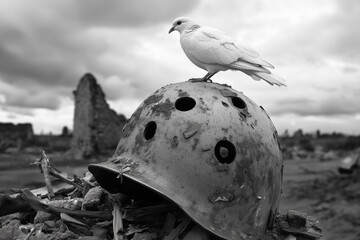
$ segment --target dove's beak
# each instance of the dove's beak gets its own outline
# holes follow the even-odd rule
[[[173,27],[169,30],[168,34],[169,32],[169,34],[175,30],[175,27]]]

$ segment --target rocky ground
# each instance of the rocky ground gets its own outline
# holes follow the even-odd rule
[[[355,240],[360,239],[360,191],[360,173],[357,168],[350,174],[345,175],[339,174],[338,169],[343,158],[352,153],[332,153],[331,157],[319,158],[314,155],[309,155],[305,158],[301,157],[290,160],[286,159],[284,163],[284,175],[283,190],[280,209],[283,214],[277,219],[286,221],[289,210],[297,210],[315,218],[314,222],[318,220],[323,231],[324,239],[332,239]],[[72,225],[79,226],[76,222],[77,218],[73,219],[64,214],[54,219],[46,220],[42,216],[35,218],[43,224],[42,232],[54,234],[43,237],[46,239],[104,239],[104,236],[112,239],[113,223],[110,218],[100,221],[100,225],[91,220],[84,218],[80,221],[88,227],[76,227],[82,229],[83,233],[73,230]],[[14,169],[8,164],[6,170],[0,170],[0,188],[3,193],[5,188],[14,187],[21,188],[25,186],[36,186],[43,184],[43,177],[37,168]],[[172,216],[162,215],[163,219],[157,230],[152,232],[140,230],[139,225],[129,225],[129,221],[125,219],[127,230],[131,230],[127,235],[132,237],[124,239],[158,239],[154,234],[176,234],[176,226],[180,226],[189,224],[183,216],[177,212],[173,212]],[[30,219],[34,222],[35,212],[33,216],[18,216],[15,220],[10,217],[0,218],[1,227],[0,233],[0,239],[6,239],[4,233],[17,229],[18,239],[37,239],[28,237],[35,224],[31,223],[24,224],[25,219]],[[67,168],[62,165],[61,170],[71,170],[78,175],[86,172],[86,166],[82,166]],[[79,196],[80,200],[76,206],[83,210],[93,210],[92,208],[82,207],[85,196]],[[270,234],[268,239],[284,239],[275,230]],[[170,220],[174,224],[165,228],[163,223]],[[102,204],[102,209],[96,210],[106,210],[111,202],[107,201],[107,205]],[[31,185],[31,179],[36,179],[37,184]],[[196,229],[191,234],[198,233]],[[11,185],[18,183],[18,187]],[[85,235],[94,235],[86,238]],[[310,239],[297,237],[297,239]],[[94,230],[97,235],[93,234]]]
[[[287,209],[293,209],[301,211],[313,216],[318,219],[326,237],[326,239],[333,240],[337,239],[350,240],[360,239],[360,173],[359,168],[355,169],[351,174],[340,174],[338,170],[342,164],[341,159],[335,156],[333,158],[321,161],[309,158],[307,159],[289,160],[285,161],[283,191],[280,206],[283,211]]]

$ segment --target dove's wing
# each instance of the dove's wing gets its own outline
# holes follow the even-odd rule
[[[195,58],[199,61],[206,64],[215,64],[226,65],[230,66],[235,63],[239,62],[243,65],[251,67],[256,67],[263,66],[273,68],[273,66],[260,58],[258,53],[254,50],[248,47],[241,46],[240,44],[236,43],[234,39],[222,32],[216,29],[208,27],[200,27],[197,31],[193,33],[191,37],[192,47],[188,49],[188,53],[189,53]]]

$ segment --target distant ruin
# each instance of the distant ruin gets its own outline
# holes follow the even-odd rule
[[[126,121],[125,115],[119,115],[113,110],[109,106],[105,99],[105,95],[95,78],[92,74],[86,73],[81,79],[74,93],[75,101],[74,123],[73,130],[73,137],[71,145],[71,151],[75,159],[81,159],[89,157],[95,154],[102,153],[108,151],[114,151],[119,139],[121,131]]]
[[[74,93],[75,110],[74,115],[73,132],[71,133],[67,127],[63,127],[61,135],[44,134],[38,135],[34,135],[31,123],[23,123],[19,124],[7,123],[0,123],[0,153],[8,151],[12,148],[12,151],[18,151],[26,147],[38,146],[49,151],[69,151],[71,158],[82,159],[89,157],[95,154],[102,154],[114,151],[119,140],[121,131],[126,122],[126,118],[123,114],[118,115],[115,111],[111,109],[106,101],[104,93],[93,75],[88,73],[81,78]]]
[[[16,124],[10,123],[0,123],[0,152],[4,151],[9,148],[11,147],[20,149],[23,145],[33,140],[34,136],[32,125],[33,124],[27,123]]]

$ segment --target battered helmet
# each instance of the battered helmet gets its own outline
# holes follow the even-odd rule
[[[113,157],[103,164],[89,164],[89,169],[100,185],[111,192],[122,191],[142,192],[138,189],[151,189],[175,203],[195,221],[203,227],[218,236],[227,239],[259,239],[264,235],[267,227],[272,224],[272,219],[278,208],[281,190],[283,162],[276,129],[265,111],[242,93],[235,90],[228,86],[214,83],[198,82],[183,82],[166,86],[158,90],[141,104],[133,114],[123,129],[121,138]]]

